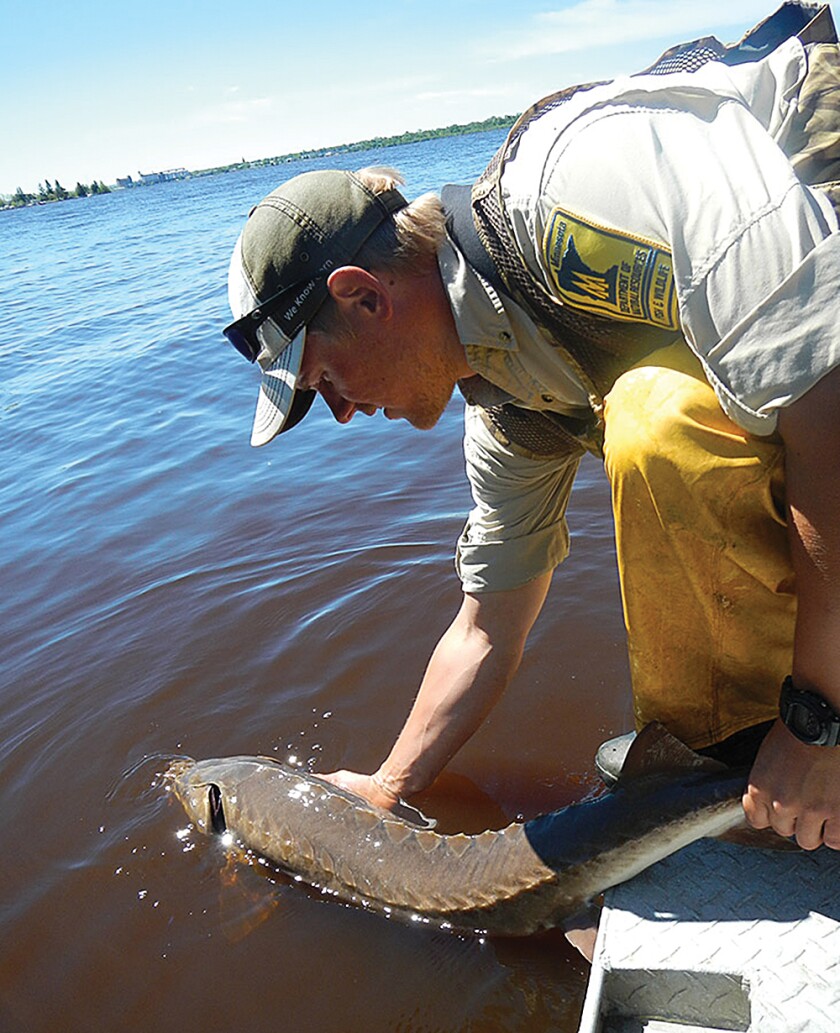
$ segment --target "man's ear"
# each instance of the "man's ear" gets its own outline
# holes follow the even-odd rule
[[[393,310],[393,299],[385,282],[374,274],[360,267],[354,266],[342,266],[332,272],[327,279],[327,288],[332,298],[345,315],[349,317],[355,314],[369,318],[373,316],[383,319],[389,319]]]

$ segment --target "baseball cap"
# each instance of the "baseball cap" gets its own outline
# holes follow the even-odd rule
[[[295,176],[269,195],[253,208],[232,253],[228,279],[228,298],[235,321],[223,332],[242,355],[261,366],[262,376],[251,438],[251,445],[262,446],[301,420],[310,408],[316,392],[297,390],[297,381],[305,347],[307,324],[328,297],[327,278],[334,269],[352,262],[374,231],[408,203],[400,192],[392,188],[375,194],[352,172],[321,169]]]

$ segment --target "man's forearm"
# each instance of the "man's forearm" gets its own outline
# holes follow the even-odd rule
[[[840,710],[840,414],[840,372],[839,368],[825,377],[797,403],[780,416],[780,427],[786,446],[786,486],[789,509],[791,552],[795,572],[798,608],[793,667],[794,682],[802,688],[811,688],[822,694]]]
[[[779,426],[786,448],[786,482],[792,562],[795,571],[798,608],[792,669],[795,686],[818,693],[840,712],[840,465],[840,427],[837,415],[840,410],[840,370],[833,371],[781,415]],[[772,826],[780,835],[795,836],[801,847],[812,849],[824,844],[840,850],[840,748],[803,744],[778,720],[762,746],[751,773],[744,804],[747,817],[757,828]]]
[[[373,777],[393,797],[407,797],[429,786],[452,757],[478,728],[504,691],[519,665],[527,636],[543,603],[552,576],[547,574],[515,590],[476,596],[466,596],[457,616],[440,640],[431,658],[410,714],[388,757]]]

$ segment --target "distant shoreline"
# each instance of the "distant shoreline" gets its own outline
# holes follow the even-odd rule
[[[251,161],[243,160],[237,163],[209,168],[192,172],[191,176],[200,176],[239,170],[245,168],[261,167],[373,149],[390,147],[444,137],[466,135],[485,131],[510,128],[519,116],[515,115],[492,116],[484,120],[461,124],[453,124],[435,129],[408,131],[397,135],[376,137],[350,143],[304,150]]]
[[[376,137],[355,142],[298,151],[260,159],[248,160],[197,170],[178,170],[178,176],[162,173],[152,173],[136,181],[129,176],[127,180],[119,180],[109,189],[130,189],[152,185],[170,178],[186,179],[312,159],[373,149],[391,147],[445,137],[466,135],[497,129],[508,129],[519,115],[490,116],[483,120],[432,129],[409,131],[397,135]],[[90,195],[64,192],[66,196],[41,197],[24,193],[20,188],[14,195],[0,195],[0,211],[73,199]],[[101,192],[111,192],[103,183]]]
[[[242,168],[257,168],[267,165],[279,165],[291,161],[305,161],[311,158],[323,158],[335,154],[350,154],[356,151],[370,151],[378,147],[398,147],[402,144],[415,144],[427,139],[436,139],[442,136],[464,136],[476,132],[488,132],[493,129],[507,129],[518,120],[519,115],[494,115],[479,122],[468,122],[440,127],[436,129],[418,129],[393,136],[374,136],[369,139],[361,139],[352,144],[338,144],[333,147],[319,147],[304,151],[294,151],[271,158],[258,158],[253,161],[242,160],[226,165],[218,165],[212,168],[204,168],[193,172],[191,176],[212,176],[218,173],[226,173]]]

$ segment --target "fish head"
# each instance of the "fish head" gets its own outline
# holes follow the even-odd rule
[[[221,834],[225,832],[226,825],[220,785],[212,778],[212,772],[206,770],[206,765],[187,758],[176,760],[171,764],[166,774],[167,779],[175,795],[181,803],[190,819],[200,831],[206,834]]]

